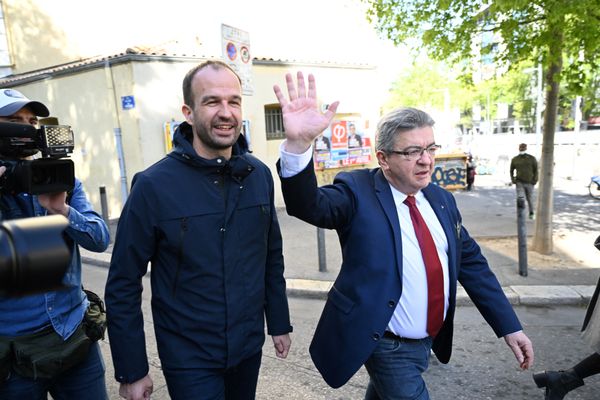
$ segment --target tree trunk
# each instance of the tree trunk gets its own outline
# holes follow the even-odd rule
[[[563,37],[560,27],[552,29],[555,39],[550,45],[548,58],[550,62],[545,75],[546,93],[546,105],[544,117],[542,153],[541,155],[538,192],[536,210],[535,230],[532,243],[532,250],[547,255],[553,253],[553,176],[554,164],[553,157],[559,94],[559,80],[562,67],[562,57]]]

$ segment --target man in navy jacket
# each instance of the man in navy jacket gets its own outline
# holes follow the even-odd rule
[[[340,271],[329,294],[310,347],[312,359],[327,383],[333,387],[341,387],[364,364],[371,378],[365,399],[429,399],[422,374],[427,368],[431,348],[441,362],[448,363],[451,353],[457,285],[459,281],[499,338],[503,336],[524,370],[534,361],[532,345],[478,246],[463,226],[454,198],[450,193],[430,183],[436,149],[432,127],[434,122],[426,113],[415,109],[398,109],[383,117],[377,128],[376,153],[380,168],[339,173],[331,185],[318,188],[311,160],[311,142],[330,124],[338,105],[336,101],[322,114],[317,106],[315,78],[309,74],[308,91],[303,76],[299,71],[297,88],[290,74],[286,76],[289,100],[277,85],[273,88],[282,108],[286,140],[282,145],[279,169],[288,213],[316,226],[337,230],[344,259]],[[439,328],[433,331],[428,324],[428,287],[423,254],[430,257],[432,251],[423,253],[413,225],[412,212],[404,202],[411,196],[433,240],[431,244],[439,259],[440,286],[436,293],[439,297]]]
[[[248,153],[245,139],[240,133],[242,124],[241,107],[242,99],[240,78],[225,63],[210,60],[190,70],[183,81],[184,104],[182,108],[186,121],[179,126],[174,137],[174,150],[163,159],[134,177],[131,192],[120,219],[105,293],[111,349],[121,396],[133,400],[148,398],[152,390],[152,381],[149,377],[141,308],[141,280],[151,262],[152,305],[153,319],[161,365],[172,399],[254,399],[264,340],[264,320],[273,339],[277,357],[286,358],[291,343],[289,335],[291,330],[283,269],[282,240],[274,205],[273,179],[267,166]]]

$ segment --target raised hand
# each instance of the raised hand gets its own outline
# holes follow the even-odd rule
[[[339,102],[337,101],[331,104],[325,112],[320,112],[317,102],[316,85],[314,75],[308,74],[308,92],[302,72],[297,72],[297,89],[295,85],[291,74],[286,74],[286,81],[289,99],[287,99],[278,85],[274,85],[274,90],[282,110],[285,134],[287,140],[286,145],[286,151],[293,153],[303,153],[309,148],[315,138],[321,134],[327,127],[335,115]]]

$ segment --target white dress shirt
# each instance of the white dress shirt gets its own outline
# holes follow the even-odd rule
[[[407,195],[400,192],[390,185],[399,219],[402,239],[402,275],[403,289],[400,300],[388,325],[388,330],[399,336],[409,338],[422,338],[427,337],[427,280],[425,267],[418,241],[411,220],[408,206],[403,203]],[[440,262],[442,266],[444,278],[444,318],[448,307],[449,284],[448,273],[448,241],[441,225],[431,206],[420,190],[415,196],[416,204],[434,240]]]

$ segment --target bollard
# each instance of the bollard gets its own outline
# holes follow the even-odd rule
[[[323,228],[317,228],[317,238],[318,252],[319,272],[327,272],[326,260],[325,237],[325,233]]]
[[[109,222],[107,200],[107,199],[105,186],[101,186],[99,187],[101,206],[101,208],[102,218],[108,226]]]
[[[518,250],[519,270],[519,274],[525,277],[528,275],[527,268],[527,239],[525,199],[523,198],[517,198],[517,217],[518,239]]]

